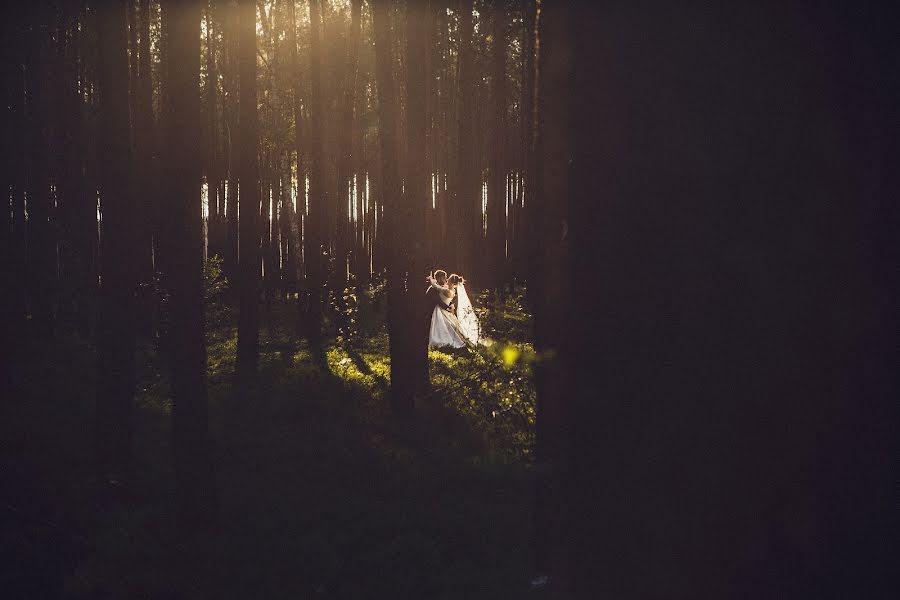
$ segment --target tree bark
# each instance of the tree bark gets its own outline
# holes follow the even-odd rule
[[[247,377],[255,374],[258,360],[259,319],[260,253],[260,208],[259,185],[257,93],[256,84],[256,4],[254,0],[242,0],[239,4],[239,18],[240,140],[240,160],[238,177],[240,184],[240,244],[239,263],[240,307],[238,329],[237,360],[236,366],[239,377]]]
[[[222,205],[225,199],[219,196],[221,175],[219,168],[221,162],[219,154],[218,109],[218,73],[215,55],[215,37],[213,33],[213,7],[216,0],[208,0],[206,11],[206,88],[207,144],[205,167],[207,186],[208,210],[207,225],[208,255],[222,255]]]
[[[286,42],[288,46],[288,58],[290,85],[292,92],[291,112],[294,124],[294,147],[296,159],[296,174],[297,186],[295,203],[289,212],[292,216],[289,224],[290,242],[293,248],[294,270],[299,285],[304,278],[303,239],[303,229],[306,207],[306,178],[304,137],[303,100],[301,89],[301,73],[298,55],[296,28],[297,30],[295,1],[289,0],[282,0],[287,2],[287,25]]]
[[[361,0],[351,0],[351,28],[348,40],[348,57],[342,93],[338,156],[337,196],[337,229],[335,233],[335,293],[342,297],[348,278],[348,253],[350,249],[350,227],[349,194],[351,175],[354,121],[354,103],[357,84],[361,22]]]
[[[99,475],[109,483],[130,478],[132,465],[131,442],[133,425],[135,370],[135,305],[134,298],[137,280],[134,268],[135,240],[133,233],[133,192],[130,135],[128,78],[129,72],[126,15],[126,1],[120,0],[100,9],[97,14],[99,55],[98,75],[100,127],[97,151],[101,159],[100,200],[102,214],[101,229],[101,274],[98,367],[98,386],[96,400],[96,435]]]
[[[506,12],[504,8],[504,0],[495,0],[492,4],[492,19],[491,28],[493,40],[491,47],[491,111],[489,173],[487,195],[487,208],[486,255],[488,266],[484,285],[499,289],[505,281],[507,269],[506,256],[506,170],[506,63],[507,31]]]
[[[417,317],[411,319],[408,315],[419,315],[422,311],[422,281],[427,271],[424,263],[426,226],[426,210],[430,210],[431,200],[430,179],[426,153],[427,115],[426,76],[427,30],[431,15],[426,4],[406,0],[406,57],[407,173],[403,207],[399,212],[398,232],[403,230],[401,253],[397,258],[400,262],[396,275],[402,275],[401,308],[407,316],[404,321],[395,324],[403,327],[411,373],[399,373],[404,379],[402,387],[398,386],[392,372],[392,390],[399,389],[406,393],[407,389],[428,384],[427,336]],[[404,407],[413,405],[412,399],[402,399]],[[404,381],[412,377],[414,381]]]
[[[307,268],[309,296],[306,329],[310,344],[317,351],[321,349],[322,339],[323,311],[325,277],[323,255],[323,239],[325,231],[327,195],[325,183],[325,167],[324,120],[321,36],[322,24],[320,0],[310,0],[310,48],[311,70],[310,126],[311,132],[309,160],[310,164],[310,186],[308,198],[308,223],[304,231],[304,245]]]
[[[226,57],[223,84],[223,108],[225,155],[224,162],[227,173],[227,185],[225,190],[226,236],[224,263],[226,275],[233,281],[239,280],[238,254],[239,248],[239,225],[238,220],[239,201],[238,194],[240,138],[240,132],[238,128],[239,96],[239,61],[238,56],[240,52],[238,16],[239,10],[236,3],[225,4],[223,36],[225,41],[224,50]]]
[[[413,250],[409,245],[410,236],[406,230],[413,225],[409,211],[405,210],[407,202],[402,198],[399,169],[397,161],[399,155],[397,111],[397,99],[394,86],[391,50],[389,5],[387,0],[373,0],[373,23],[375,39],[375,53],[376,83],[378,95],[380,160],[381,166],[382,200],[385,218],[381,234],[385,238],[387,261],[388,323],[391,363],[391,406],[397,416],[408,416],[413,413],[415,392],[419,371],[413,356],[414,347],[410,342],[409,328],[417,323],[406,310],[409,306],[405,289],[408,277],[418,275],[412,272],[407,258]],[[419,290],[420,286],[414,281],[409,281],[413,289]]]
[[[166,14],[169,24],[168,48],[170,57],[168,72],[169,96],[169,163],[170,209],[173,213],[169,238],[173,260],[169,266],[170,299],[172,328],[171,360],[173,405],[172,422],[176,487],[176,517],[179,528],[183,533],[210,528],[216,521],[217,499],[213,469],[210,455],[203,300],[203,254],[201,177],[203,146],[201,134],[200,75],[200,32],[202,4],[200,0],[187,0],[169,4]]]
[[[26,120],[29,131],[28,137],[27,194],[27,222],[28,300],[33,332],[40,338],[49,338],[54,334],[56,283],[56,242],[53,225],[54,217],[53,200],[51,196],[50,149],[51,114],[50,107],[50,48],[49,13],[43,5],[30,7],[31,29],[29,37],[29,50],[26,60]]]
[[[135,111],[132,117],[133,127],[135,168],[134,175],[137,184],[134,190],[136,219],[135,228],[136,245],[135,268],[139,282],[143,284],[142,290],[146,290],[154,282],[155,272],[162,270],[158,266],[158,257],[154,257],[154,224],[160,221],[160,196],[165,193],[160,181],[160,156],[157,129],[153,103],[153,84],[150,33],[150,0],[140,0],[138,11],[138,51],[136,87],[132,89]],[[145,332],[152,334],[152,306],[140,306],[140,316]],[[141,299],[147,298],[142,294]]]
[[[3,259],[0,263],[4,293],[0,297],[2,312],[2,329],[0,343],[7,356],[15,355],[26,331],[26,316],[27,308],[24,282],[26,248],[25,225],[25,190],[24,163],[22,152],[17,151],[14,144],[25,144],[24,111],[25,82],[23,66],[25,39],[24,23],[21,16],[10,15],[2,24],[2,43],[5,58],[2,76],[5,83],[2,90],[3,124],[10,137],[10,143],[4,144],[2,161],[3,183],[9,195],[4,204],[6,211],[0,225],[2,229],[2,244]],[[0,391],[6,391],[12,382],[12,361],[7,359],[0,362]],[[5,399],[13,396],[4,394]]]
[[[455,262],[459,270],[471,277],[473,273],[475,256],[474,251],[480,246],[481,234],[481,197],[479,179],[476,168],[474,141],[475,92],[474,78],[473,41],[472,0],[460,0],[458,29],[459,41],[457,111],[456,117],[458,134],[457,160],[458,164],[454,204],[455,225],[456,235],[464,242],[455,244]]]
[[[537,43],[540,25],[538,21],[537,2],[533,0],[524,0],[524,13],[525,36],[522,84],[521,116],[522,128],[523,165],[521,197],[516,248],[516,263],[514,267],[516,273],[526,281],[526,298],[530,304],[536,290],[531,284],[531,266],[537,258],[539,250],[535,234],[536,225],[533,213],[537,188],[538,170],[536,147],[537,127],[536,97],[537,81]]]
[[[558,598],[680,597],[815,598],[877,597],[896,587],[897,511],[896,277],[887,273],[898,263],[896,202],[888,200],[899,186],[897,137],[883,134],[898,105],[896,8],[869,2],[852,16],[834,6],[804,3],[737,5],[711,10],[659,4],[653,12],[637,4],[581,3],[560,37],[576,50],[567,63],[543,65],[545,160],[551,160],[552,106],[564,103],[576,125],[569,169],[558,173],[571,181],[565,232],[571,251],[565,277],[571,282],[571,308],[561,326],[567,388],[565,418],[567,469],[563,507],[567,570]],[[541,3],[547,27],[541,45],[552,51],[558,2]],[[574,69],[577,93],[555,83],[559,69]]]
[[[59,39],[61,62],[59,81],[62,89],[58,96],[58,115],[61,121],[56,143],[61,162],[57,176],[57,204],[60,228],[59,266],[62,292],[65,296],[61,303],[75,328],[84,338],[90,336],[96,297],[96,279],[93,275],[93,234],[96,230],[96,196],[88,191],[84,175],[87,152],[85,129],[85,105],[79,73],[82,58],[80,50],[79,12],[78,6],[62,6]]]

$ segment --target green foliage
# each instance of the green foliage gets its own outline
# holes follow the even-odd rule
[[[526,308],[523,288],[517,288],[515,293],[506,295],[500,299],[493,291],[481,291],[473,301],[476,312],[481,323],[483,333],[489,338],[499,340],[508,340],[520,343],[528,342],[533,338],[531,329],[532,317]]]
[[[226,300],[229,287],[229,283],[223,272],[223,259],[217,255],[213,255],[205,262],[203,273],[203,292],[207,323],[208,328],[213,328],[221,326],[228,322],[231,316],[231,309]]]
[[[336,345],[347,349],[354,349],[358,347],[359,343],[359,304],[355,288],[351,287],[347,287],[342,290],[341,298],[341,302],[337,302],[333,293],[330,295],[333,308],[339,316],[337,320],[337,334],[335,342]]]
[[[531,459],[534,440],[534,428],[536,420],[536,400],[530,366],[535,353],[530,344],[504,341],[476,349],[459,352],[430,351],[432,380],[446,405],[467,419],[484,437],[490,457],[514,460]]]

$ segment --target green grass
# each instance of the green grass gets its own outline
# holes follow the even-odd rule
[[[534,394],[529,368],[533,352],[528,340],[529,319],[516,297],[501,303],[475,299],[493,345],[480,351],[430,352],[433,391],[418,400],[416,418],[406,425],[395,421],[388,408],[390,364],[384,326],[369,319],[351,354],[332,343],[325,348],[325,365],[315,363],[305,342],[296,339],[296,306],[278,301],[262,318],[259,376],[251,386],[233,384],[236,333],[230,312],[224,310],[208,333],[208,372],[211,434],[220,505],[220,526],[214,534],[187,542],[180,540],[174,527],[168,384],[162,359],[146,344],[139,349],[135,436],[136,474],[127,500],[101,512],[91,481],[91,426],[94,386],[93,347],[71,338],[27,349],[18,359],[17,394],[3,408],[1,463],[10,485],[4,493],[3,548],[8,554],[0,575],[10,590],[32,590],[39,584],[72,598],[510,598],[525,594],[529,563],[531,483],[530,450],[533,442]]]

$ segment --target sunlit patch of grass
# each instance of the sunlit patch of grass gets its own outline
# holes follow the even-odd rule
[[[431,381],[441,401],[468,421],[472,427],[481,432],[488,444],[488,455],[476,459],[480,462],[486,460],[528,460],[532,453],[536,415],[536,400],[531,368],[536,359],[532,344],[507,338],[499,338],[490,346],[458,351],[433,350],[429,352]],[[497,311],[491,303],[481,306],[481,312],[500,325],[495,330],[509,328],[506,318],[507,311]]]
[[[366,387],[371,387],[372,383],[372,378],[365,375],[357,366],[347,352],[338,347],[331,347],[326,351],[327,362],[329,369],[333,374],[350,383],[354,383],[362,385]]]
[[[383,335],[384,339],[374,339],[361,345],[360,349],[352,354],[342,347],[336,345],[329,347],[326,353],[327,364],[331,373],[345,381],[349,386],[357,386],[365,390],[374,399],[382,398],[390,378],[390,359],[387,348],[387,338]]]

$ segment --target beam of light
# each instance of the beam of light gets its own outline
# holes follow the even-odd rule
[[[359,216],[360,194],[358,180],[359,182],[359,174],[356,172],[353,176],[353,222],[358,224],[359,220]]]
[[[202,179],[201,190],[202,217],[204,220],[208,218],[209,214],[209,194],[208,183],[205,177]]]
[[[437,177],[436,173],[432,173],[431,180],[431,185],[432,207],[433,211],[436,207],[436,195]]]
[[[487,182],[483,180],[482,185],[482,234],[485,235],[487,230]]]
[[[506,173],[504,180],[505,183],[504,188],[504,205],[505,217],[508,221],[509,210],[509,206],[511,201],[511,187],[510,174]]]
[[[223,214],[227,214],[227,207],[229,199],[229,195],[228,191],[229,185],[227,178],[223,182],[223,192],[224,196],[222,200],[223,209]]]

